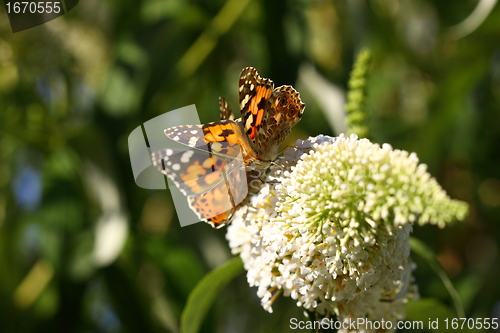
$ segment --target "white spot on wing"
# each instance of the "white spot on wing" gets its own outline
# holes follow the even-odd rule
[[[191,157],[194,153],[195,152],[191,150],[187,150],[189,151],[184,152],[181,157],[180,161],[183,163],[188,163]]]
[[[248,129],[251,125],[252,124],[253,118],[251,115],[247,120],[246,124],[245,124]]]
[[[180,170],[180,165],[176,163],[177,164],[173,164],[172,167],[173,170],[176,171]]]
[[[247,94],[241,102],[240,108],[243,109],[250,99],[250,95]]]
[[[194,137],[194,136],[190,138],[188,144],[191,146],[195,146],[196,144],[199,140],[199,138],[198,137]]]
[[[216,151],[220,151],[222,147],[222,144],[218,142],[215,142],[211,144],[211,146],[212,150]]]

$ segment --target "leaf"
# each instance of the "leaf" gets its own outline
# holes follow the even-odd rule
[[[434,331],[443,331],[443,325],[445,325],[445,319],[451,318],[455,317],[453,311],[437,300],[433,298],[422,298],[416,302],[410,301],[408,309],[406,311],[406,320],[422,323],[425,330]],[[438,324],[434,323],[437,321]]]
[[[465,315],[462,303],[457,292],[452,283],[443,269],[437,260],[436,256],[430,248],[424,243],[414,237],[410,237],[410,243],[412,251],[417,254],[425,260],[437,274],[440,278],[448,291],[452,299],[458,318],[465,318]]]
[[[218,293],[223,289],[223,287],[239,274],[243,271],[243,264],[240,258],[236,257],[218,267],[206,275],[196,286],[189,296],[185,307],[181,316],[181,333],[197,333],[205,317],[205,316]]]

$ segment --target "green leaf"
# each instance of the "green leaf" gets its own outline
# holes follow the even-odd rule
[[[460,318],[456,318],[453,310],[435,298],[422,298],[415,302],[410,299],[406,313],[405,321],[411,321],[414,328],[411,332],[418,328],[423,328],[425,332],[451,332],[455,333],[466,332],[475,332],[482,331],[470,322],[475,318],[483,318],[485,315],[477,317],[472,316],[468,319],[464,317]]]
[[[437,300],[433,298],[422,298],[416,302],[410,301],[406,313],[406,319],[415,322],[422,322],[424,330],[442,332],[445,324],[445,319],[451,318],[455,317],[453,311]],[[436,320],[438,324],[435,324]]]
[[[458,318],[465,318],[465,315],[462,303],[457,292],[452,283],[443,269],[437,260],[436,256],[430,248],[424,243],[414,237],[410,237],[410,243],[412,251],[422,257],[431,267],[435,271],[442,281],[449,293],[452,299]]]
[[[199,330],[204,318],[215,298],[225,285],[243,271],[243,264],[240,258],[236,257],[218,267],[204,277],[193,290],[189,296],[185,307],[181,316],[181,333],[195,333]]]

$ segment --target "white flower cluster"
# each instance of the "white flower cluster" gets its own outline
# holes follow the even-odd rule
[[[409,261],[410,247],[408,238],[414,222],[437,224],[441,227],[455,219],[462,219],[468,210],[466,204],[450,199],[419,162],[416,155],[393,149],[388,145],[378,146],[365,139],[358,140],[354,134],[348,137],[342,135],[336,138],[321,136],[298,142],[297,146],[287,151],[284,157],[277,160],[260,192],[251,198],[245,209],[241,209],[229,227],[226,236],[233,253],[239,253],[244,263],[249,284],[257,287],[264,309],[272,313],[272,304],[278,295],[283,294],[297,300],[297,305],[320,314],[336,314],[339,321],[357,318],[394,321],[403,318],[406,300],[410,295],[408,283],[413,264]]]

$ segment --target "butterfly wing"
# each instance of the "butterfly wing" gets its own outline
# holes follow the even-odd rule
[[[242,122],[244,131],[251,147],[252,147],[255,152],[261,144],[257,133],[267,121],[266,106],[274,88],[274,83],[269,79],[260,77],[255,68],[247,67],[241,72],[239,80],[239,98]]]
[[[233,112],[232,112],[228,103],[223,97],[219,97],[219,101],[220,117],[221,120],[234,120],[235,117],[234,116]]]
[[[265,124],[257,131],[256,138],[257,142],[271,142],[272,146],[268,144],[261,144],[256,152],[259,157],[271,159],[274,158],[272,149],[278,147],[286,138],[290,134],[292,127],[300,121],[306,105],[301,101],[299,93],[291,86],[280,86],[274,90],[270,98],[266,107],[266,112],[267,116]]]
[[[183,152],[176,152],[170,148],[153,154],[153,163],[163,171],[187,197],[190,206],[200,219],[210,224],[215,228],[219,228],[230,223],[233,215],[238,206],[246,197],[248,193],[246,174],[241,153],[240,139],[242,135],[240,127],[235,121],[226,119],[202,125],[184,125],[171,128],[165,130],[165,135],[171,139],[194,149]]]
[[[202,125],[183,125],[170,128],[163,131],[167,137],[177,142],[192,148],[220,156],[227,157],[238,158],[242,152],[240,139],[242,135],[240,127],[235,121],[229,120],[223,120]]]
[[[242,168],[236,168],[225,176],[224,181],[219,183],[204,194],[195,196],[188,196],[188,202],[191,208],[197,215],[201,219],[218,229],[230,223],[234,214],[243,204],[248,196],[248,185],[246,171]]]
[[[249,67],[244,69],[240,75],[239,88],[239,93],[243,130],[255,154],[262,160],[271,160],[275,158],[275,152],[277,148],[289,134],[292,128],[300,119],[303,113],[305,106],[300,99],[298,92],[291,86],[280,86],[274,90],[274,84],[271,80],[260,77],[257,71],[253,68]]]
[[[170,178],[183,194],[187,196],[201,194],[211,189],[224,179],[224,170],[228,163],[228,159],[218,156],[214,156],[195,150],[186,150],[165,149],[152,153],[152,161],[154,166],[158,168],[161,172]]]
[[[166,149],[152,153],[152,162],[159,170],[170,178],[179,189],[188,199],[189,206],[201,220],[210,224],[215,228],[219,228],[230,223],[234,213],[247,196],[248,192],[245,168],[239,167],[239,163],[227,158],[207,154],[200,151],[192,150],[185,151],[169,149]]]

